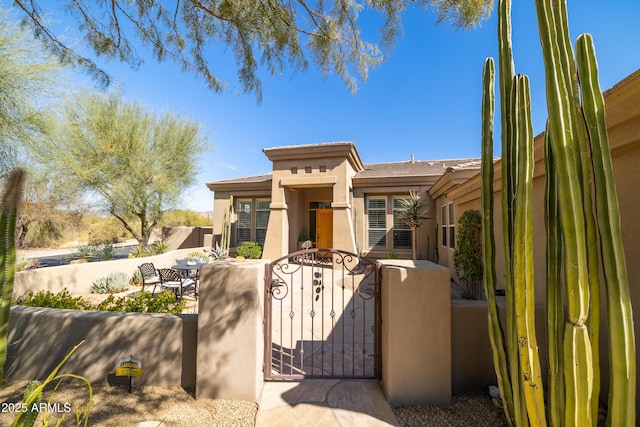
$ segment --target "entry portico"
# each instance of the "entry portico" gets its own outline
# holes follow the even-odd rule
[[[337,143],[291,146],[264,149],[265,154],[273,163],[270,214],[266,237],[264,244],[264,258],[275,259],[297,249],[299,234],[290,230],[310,230],[310,237],[318,247],[335,247],[351,252],[356,252],[356,246],[352,216],[353,189],[351,184],[353,176],[365,168],[352,142],[335,142]]]

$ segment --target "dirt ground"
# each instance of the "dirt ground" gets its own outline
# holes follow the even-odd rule
[[[92,386],[91,406],[87,426],[106,426],[129,427],[145,421],[163,422],[165,426],[187,427],[198,426],[231,426],[235,427],[254,426],[257,407],[255,403],[235,400],[211,399],[194,400],[193,391],[187,391],[181,388],[155,387],[146,387],[134,386],[130,394],[127,386],[112,386],[104,384]],[[55,392],[49,387],[43,395],[43,403],[48,401],[50,412],[40,412],[38,426],[45,417],[49,425],[56,425],[57,420],[63,418],[62,426],[76,426],[76,408],[85,409],[89,399],[89,392],[84,384],[77,381],[65,381]],[[17,411],[22,410],[22,393],[28,382],[20,381],[5,384],[0,391],[0,425],[9,426]]]

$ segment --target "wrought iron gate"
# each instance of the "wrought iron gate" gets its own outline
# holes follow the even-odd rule
[[[266,380],[314,378],[378,378],[380,357],[380,281],[375,262],[362,258],[355,254],[335,249],[310,249],[292,253],[266,265],[265,284],[265,355],[264,375]]]

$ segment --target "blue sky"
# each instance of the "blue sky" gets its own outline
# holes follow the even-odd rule
[[[355,95],[335,76],[324,77],[313,67],[304,72],[287,70],[277,77],[261,71],[263,102],[259,105],[254,94],[243,94],[235,75],[237,68],[230,53],[211,59],[221,65],[218,74],[227,80],[229,91],[221,94],[209,91],[201,81],[189,74],[182,73],[176,64],[169,62],[158,64],[150,58],[136,71],[116,62],[103,63],[104,68],[116,81],[114,86],[128,99],[136,99],[155,111],[170,110],[201,122],[211,147],[202,158],[196,185],[185,193],[185,207],[201,211],[212,210],[213,195],[204,184],[210,181],[264,173],[271,170],[271,165],[261,150],[266,147],[338,141],[354,141],[365,163],[387,162],[409,160],[412,154],[419,160],[479,157],[481,124],[480,114],[482,69],[486,56],[496,57],[496,13],[477,28],[465,31],[453,29],[446,24],[435,26],[435,16],[430,11],[410,10],[403,19],[404,33],[381,66],[371,71],[367,81],[359,84],[359,89]],[[600,71],[601,87],[607,89],[640,67],[640,3],[636,0],[569,0],[570,30],[574,41],[579,34],[589,32],[594,36]],[[513,37],[516,72],[529,75],[531,80],[533,120],[535,134],[543,130],[546,117],[543,68],[533,0],[513,2]]]

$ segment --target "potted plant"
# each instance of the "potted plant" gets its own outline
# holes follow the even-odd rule
[[[298,250],[308,249],[311,248],[311,241],[307,232],[303,230],[299,233],[298,244]]]

